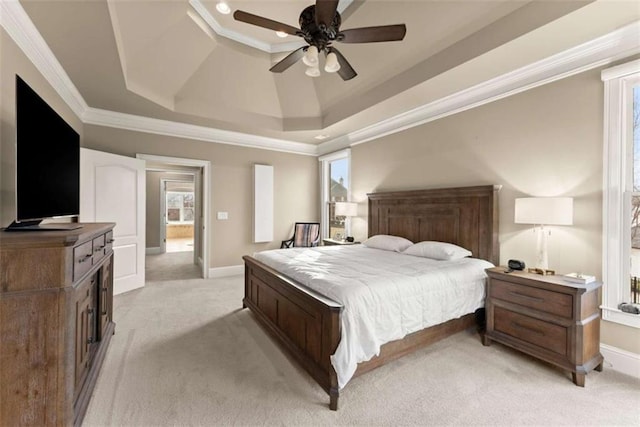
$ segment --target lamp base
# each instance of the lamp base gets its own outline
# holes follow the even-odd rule
[[[542,275],[556,275],[555,270],[546,269],[542,268],[528,268],[527,272]]]

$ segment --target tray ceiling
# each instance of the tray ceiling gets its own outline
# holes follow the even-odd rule
[[[279,38],[274,32],[239,22],[217,12],[213,0],[138,1],[21,1],[21,4],[89,107],[311,144],[322,142],[317,135],[336,138],[406,112],[570,48],[637,20],[640,15],[631,2],[485,0],[435,1],[374,0],[342,2],[343,29],[403,23],[408,27],[405,41],[367,44],[338,44],[341,51],[359,74],[345,83],[337,75],[324,73],[318,78],[307,77],[301,61],[280,75],[269,72],[270,67],[301,43],[295,37]],[[300,10],[312,3],[308,0],[228,0],[229,7],[260,15],[297,27]]]

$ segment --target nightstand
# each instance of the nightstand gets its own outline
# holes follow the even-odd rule
[[[324,238],[326,239],[323,239],[323,243],[325,246],[340,245],[351,245],[358,244],[361,242],[351,242],[340,240],[336,240],[328,238]]]
[[[485,270],[489,277],[485,304],[487,323],[483,344],[487,346],[494,340],[571,372],[573,381],[578,386],[584,387],[585,375],[592,370],[602,371],[603,358],[599,351],[600,343],[600,324],[599,293],[602,283],[594,282],[584,285],[567,282],[560,276],[545,276],[516,271],[506,274],[507,267],[496,267]]]

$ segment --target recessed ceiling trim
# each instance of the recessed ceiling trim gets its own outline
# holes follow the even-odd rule
[[[317,153],[322,154],[367,142],[489,103],[546,84],[598,67],[606,65],[623,58],[640,53],[640,20],[620,29],[513,71],[502,75],[435,101],[421,106],[340,137],[319,144]]]
[[[325,142],[317,146],[309,144],[211,128],[97,109],[88,106],[18,1],[1,1],[0,6],[0,24],[59,95],[84,123],[212,142],[315,156],[360,144],[466,110],[545,84],[639,53],[640,21],[634,23],[588,42],[437,101],[427,104],[372,125]]]
[[[271,44],[236,31],[223,27],[208,10],[202,3],[201,0],[189,0],[189,4],[194,10],[211,28],[218,35],[235,41],[268,53],[275,53],[288,52],[307,45],[302,39],[291,42],[275,43]],[[341,14],[352,4],[354,0],[342,0],[338,6],[338,10]]]
[[[202,126],[123,113],[89,107],[82,117],[82,123],[174,137],[239,146],[313,156],[317,155],[316,146],[309,144],[266,137],[218,129]]]
[[[89,107],[41,35],[37,30],[24,9],[18,1],[0,1],[0,24],[8,34],[64,101],[79,118]]]

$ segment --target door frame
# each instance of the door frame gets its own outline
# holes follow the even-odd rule
[[[202,214],[203,220],[201,226],[201,230],[197,230],[201,237],[202,245],[202,274],[203,278],[209,278],[209,258],[210,202],[211,196],[210,192],[211,162],[206,160],[184,158],[147,154],[137,153],[136,158],[148,161],[171,165],[197,167],[202,168],[203,179],[202,180]],[[154,168],[146,168],[151,170]]]
[[[180,179],[164,178],[160,179],[160,253],[166,253],[166,230],[168,224],[166,218],[166,183],[171,182],[189,183],[194,185],[194,195],[195,193],[196,173],[184,171],[164,170],[160,168],[147,168],[146,171],[159,171],[167,173],[174,173],[184,175],[192,175],[192,181],[187,181]],[[200,225],[196,217],[194,221],[194,233],[196,229],[195,227]],[[194,236],[194,246],[196,241],[195,234]],[[194,259],[194,263],[197,263],[197,259]],[[199,204],[203,201],[198,200]],[[195,255],[195,249],[194,251],[194,257]]]

